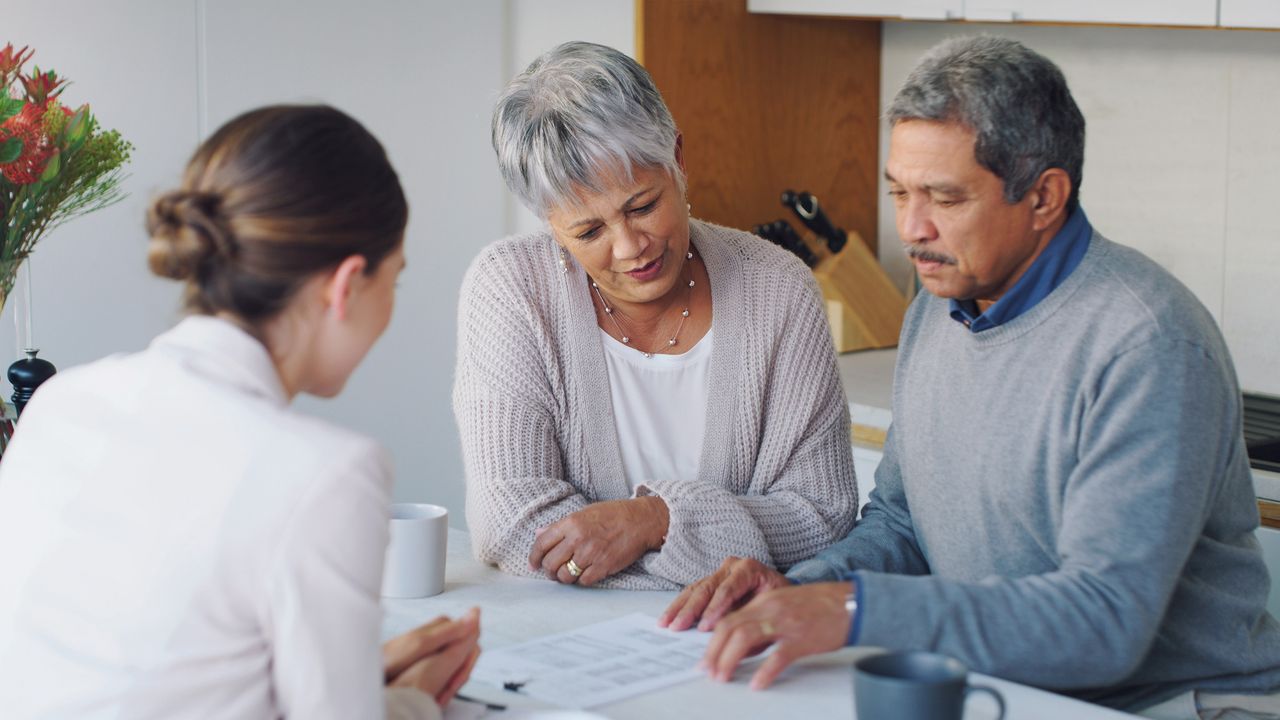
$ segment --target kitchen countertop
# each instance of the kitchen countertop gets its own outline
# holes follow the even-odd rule
[[[851,419],[851,438],[855,445],[867,448],[878,449],[883,447],[885,434],[891,421],[892,389],[896,350],[897,349],[867,350],[838,355],[838,369],[850,409]]]
[[[842,354],[838,356],[838,367],[842,384],[850,404],[882,409],[887,411],[891,408],[893,376],[897,353],[896,348],[876,350],[867,350]]]

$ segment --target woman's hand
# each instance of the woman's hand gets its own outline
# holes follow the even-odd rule
[[[388,686],[415,688],[433,697],[440,707],[444,708],[467,680],[479,656],[479,608],[473,608],[459,619],[453,620],[442,616],[414,630],[392,639],[383,645],[385,681]]]
[[[647,552],[661,547],[667,532],[669,517],[666,503],[656,495],[629,499],[604,501],[592,504],[538,531],[529,557],[530,569],[543,569],[554,579],[563,583],[589,586],[626,568]],[[575,575],[570,568],[580,571]]]

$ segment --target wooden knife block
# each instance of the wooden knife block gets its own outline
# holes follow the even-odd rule
[[[833,254],[812,234],[806,233],[804,240],[820,259],[813,271],[825,299],[828,319],[837,352],[841,353],[866,349],[896,347],[907,305],[905,297],[893,284],[860,236],[850,231],[847,243],[839,253]]]

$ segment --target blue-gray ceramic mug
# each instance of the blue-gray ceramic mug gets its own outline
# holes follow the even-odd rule
[[[995,688],[967,683],[968,671],[964,664],[950,657],[930,652],[914,651],[881,654],[859,660],[855,665],[855,704],[857,720],[961,720],[967,695],[974,692],[988,693],[999,706],[998,720],[1003,720],[1005,712],[1003,697]]]

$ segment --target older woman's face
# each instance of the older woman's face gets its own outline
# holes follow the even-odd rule
[[[679,280],[689,246],[688,208],[675,178],[661,168],[636,169],[631,180],[620,177],[601,193],[585,192],[579,195],[580,205],[553,209],[547,218],[555,238],[592,277],[603,292],[615,301],[642,303],[658,300],[671,292]]]

